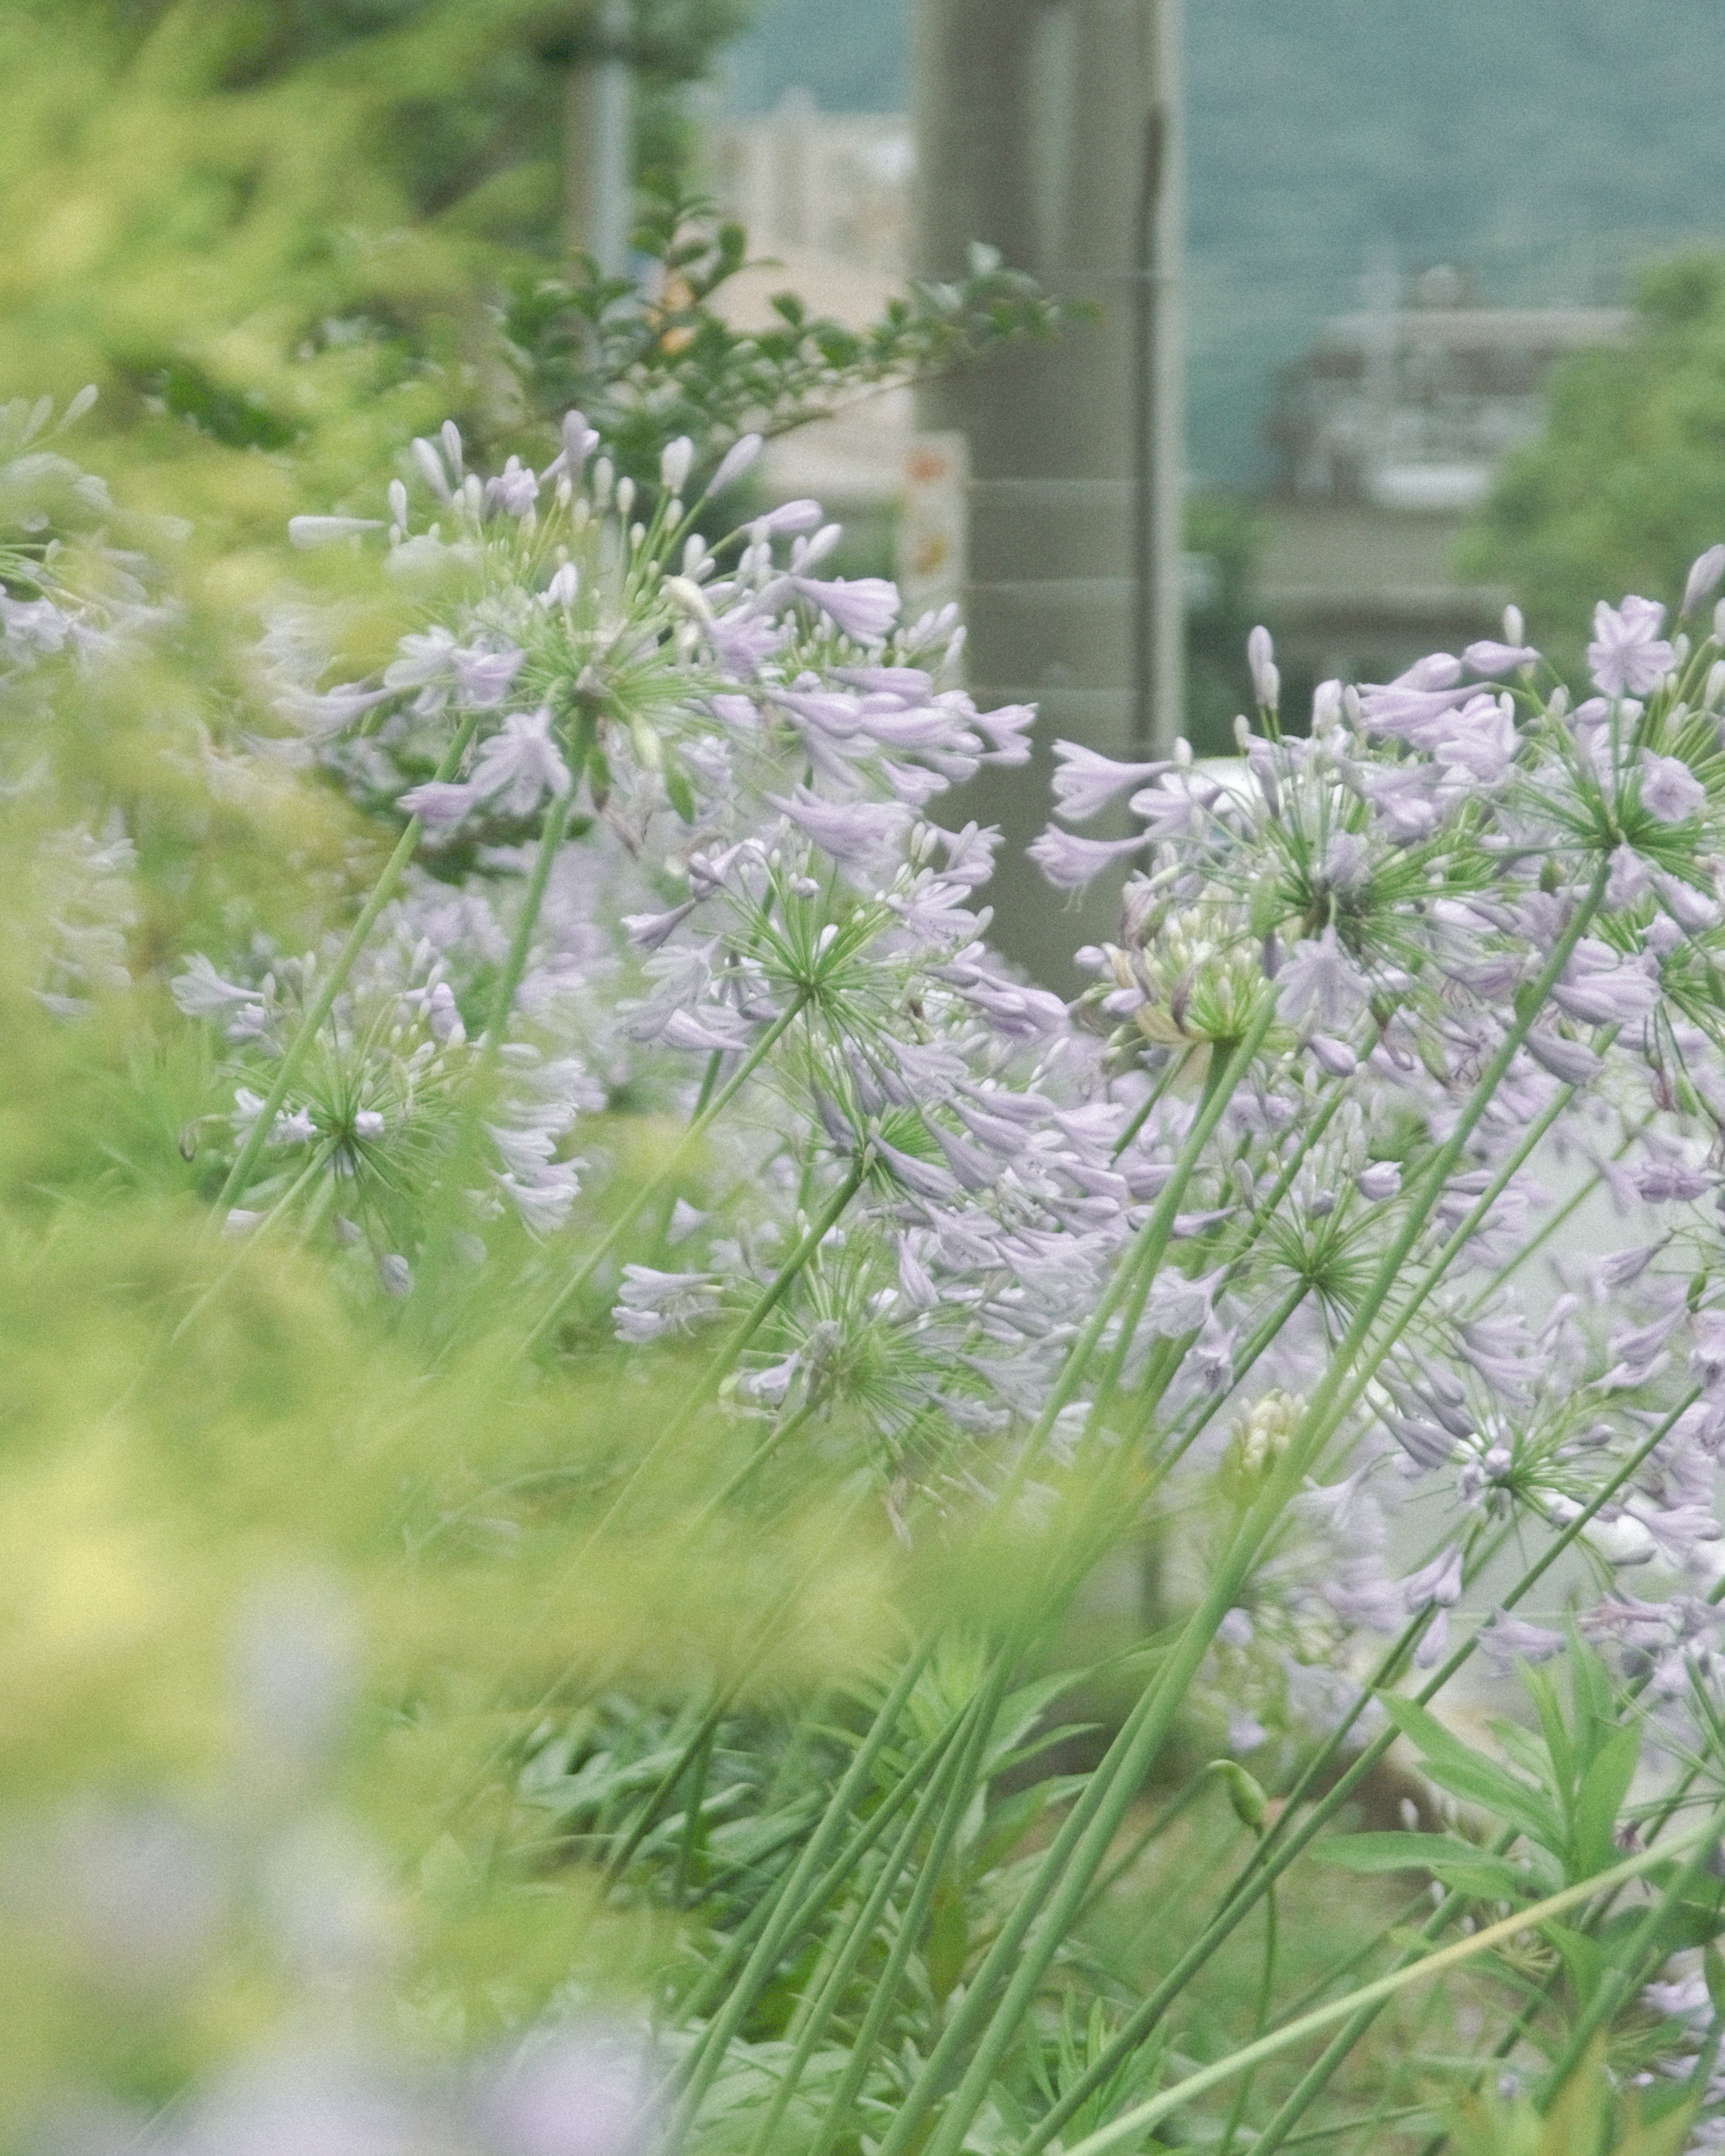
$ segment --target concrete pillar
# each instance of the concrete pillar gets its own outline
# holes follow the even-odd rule
[[[1036,701],[1038,757],[1024,772],[990,774],[966,794],[966,810],[1004,826],[1009,840],[992,895],[999,942],[1052,986],[1076,986],[1068,953],[1111,924],[1112,892],[1069,915],[1020,855],[1047,819],[1050,742],[1064,736],[1120,756],[1146,755],[1183,732],[1183,608],[1179,534],[1183,470],[1178,287],[1182,215],[1177,0],[916,0],[913,20],[913,116],[918,143],[914,264],[922,274],[947,276],[963,269],[968,242],[985,241],[1060,298],[1098,304],[1101,319],[1072,328],[1051,344],[1028,345],[922,392],[921,424],[966,434],[969,449],[968,680],[979,703]]]
[[[629,0],[603,0],[590,44],[577,50],[569,66],[566,88],[565,217],[567,242],[572,250],[593,254],[606,275],[619,275],[626,269],[630,218],[633,136],[633,81],[628,49],[633,25]]]

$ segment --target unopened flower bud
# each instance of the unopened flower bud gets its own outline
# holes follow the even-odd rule
[[[744,475],[753,465],[762,451],[762,438],[757,434],[747,434],[740,438],[725,454],[709,484],[706,492],[715,495]]]
[[[633,479],[626,475],[617,482],[615,500],[619,518],[625,522],[629,520],[634,506],[637,490]]]
[[[1260,624],[1252,629],[1247,639],[1247,654],[1256,699],[1260,707],[1274,711],[1279,700],[1280,676],[1274,663],[1273,643],[1268,629]]]
[[[308,551],[383,528],[380,520],[336,516],[303,515],[289,519],[288,531],[290,544],[298,550]]]
[[[1526,641],[1524,619],[1521,609],[1512,603],[1505,607],[1502,618],[1503,639],[1507,644],[1517,647],[1524,645]]]
[[[1223,1779],[1231,1808],[1241,1823],[1255,1833],[1261,1834],[1268,1820],[1269,1804],[1265,1790],[1254,1777],[1235,1760],[1219,1760],[1211,1763],[1211,1770],[1219,1774]]]
[[[709,622],[712,618],[706,595],[694,582],[685,576],[673,575],[664,578],[663,587],[667,597],[694,619],[702,622]]]
[[[692,465],[694,451],[692,441],[687,435],[676,438],[664,448],[660,459],[660,480],[665,491],[674,496],[681,495]]]
[[[1251,730],[1248,721],[1244,714],[1236,714],[1233,722],[1233,733],[1237,747],[1243,756],[1248,752],[1251,737]]]
[[[390,481],[388,491],[388,501],[392,519],[397,526],[405,529],[408,518],[408,499],[405,485],[398,478]]]
[[[442,459],[434,445],[426,438],[414,438],[411,446],[411,452],[422,475],[439,499],[446,502],[451,499],[449,482]]]
[[[1704,708],[1711,710],[1718,703],[1722,695],[1725,695],[1725,659],[1715,662],[1709,671],[1703,691],[1702,704]]]
[[[1681,619],[1687,616],[1710,598],[1725,572],[1725,544],[1716,543],[1703,552],[1692,564],[1678,614]]]
[[[819,525],[823,515],[819,503],[811,499],[793,500],[776,508],[757,522],[765,536],[811,531]]]
[[[453,420],[444,420],[441,430],[441,441],[450,469],[458,484],[462,480],[464,474],[464,454],[462,439],[459,429]]]

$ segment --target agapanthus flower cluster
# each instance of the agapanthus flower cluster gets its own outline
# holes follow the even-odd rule
[[[980,711],[952,676],[962,636],[950,613],[903,627],[890,584],[824,574],[839,533],[803,502],[707,537],[749,443],[685,506],[691,445],[672,443],[647,514],[576,413],[549,467],[471,474],[455,430],[418,444],[381,516],[298,519],[295,543],[354,557],[355,590],[299,592],[271,613],[256,659],[275,726],[249,752],[331,777],[398,839],[358,929],[315,951],[193,954],[172,987],[219,1043],[225,1099],[186,1140],[222,1162],[221,1218],[239,1231],[291,1218],[331,1245],[364,1246],[382,1293],[410,1299],[439,1251],[506,1274],[526,1353],[587,1353],[601,1330],[632,1358],[680,1357],[697,1413],[744,1428],[760,1461],[854,1448],[897,1528],[912,1539],[976,1502],[1033,1510],[1076,1466],[1109,1476],[1124,1517],[1168,1548],[1163,1590],[1204,1636],[1189,1702],[1265,1770],[1319,1739],[1375,1740],[1382,1688],[1445,1682],[1475,1651],[1506,1670],[1591,1640],[1613,1669],[1661,1769],[1725,1794],[1717,1732],[1725,1324],[1719,1257],[1725,1173],[1725,617],[1701,624],[1725,551],[1698,562],[1671,636],[1655,601],[1600,607],[1581,701],[1550,673],[1512,609],[1502,633],[1378,685],[1322,684],[1296,732],[1266,634],[1250,651],[1258,711],[1226,764],[1055,745],[1055,824],[1030,850],[1056,890],[1123,877],[1114,934],[1078,954],[1096,984],[1070,1007],[993,952],[986,895],[999,835],[967,817],[966,782],[1030,755],[1028,709]],[[66,932],[100,968],[120,914]],[[1529,1549],[1569,1553],[1512,1590],[1503,1567]],[[1095,840],[1069,829],[1125,805],[1134,831]],[[385,595],[393,644],[357,660]]]
[[[950,617],[901,629],[891,586],[820,574],[838,532],[797,502],[709,542],[699,528],[753,448],[742,444],[692,511],[680,501],[689,447],[673,444],[647,516],[575,413],[551,467],[471,475],[454,429],[413,446],[423,524],[398,480],[384,519],[300,519],[297,543],[371,545],[418,619],[372,675],[338,680],[343,603],[300,597],[271,619],[261,657],[288,738],[365,800],[416,819],[420,857],[248,1165],[241,1221],[331,1176],[331,1226],[361,1215],[388,1286],[413,1277],[413,1221],[362,1193],[423,1189],[449,1172],[472,1070],[501,1087],[468,1159],[476,1228],[501,1194],[548,1244],[536,1264],[554,1319],[581,1260],[583,1120],[632,1096],[695,1118],[710,1152],[598,1268],[620,1341],[716,1354],[716,1412],[860,1430],[896,1486],[1033,1481],[1086,1444],[1142,1448],[1160,1506],[1226,1521],[1264,1478],[1266,1402],[1315,1398],[1355,1323],[1348,1399],[1301,1477],[1318,1509],[1392,1519],[1329,1566],[1308,1521],[1266,1547],[1252,1639],[1282,1638],[1275,1681],[1290,1696],[1424,1617],[1423,1663],[1445,1650],[1464,1565],[1502,1527],[1574,1520],[1666,1408],[1710,1312],[1688,1284],[1711,1270],[1714,1002],[1720,639],[1666,641],[1651,602],[1601,608],[1591,654],[1598,696],[1572,708],[1519,628],[1366,689],[1322,685],[1306,734],[1283,732],[1273,653],[1254,639],[1260,714],[1236,765],[1121,762],[1060,742],[1054,789],[1062,824],[1083,823],[1127,796],[1138,835],[1092,843],[1056,824],[1032,851],[1060,887],[1130,862],[1117,939],[1082,954],[1099,984],[1071,1010],[1002,966],[986,941],[994,834],[927,812],[983,767],[1027,756],[1029,711],[981,712],[947,680],[957,636]],[[1707,1572],[1720,1537],[1690,1457],[1711,1459],[1713,1411],[1703,1399],[1586,1526],[1594,1558]],[[198,962],[177,987],[258,1072],[236,1090],[230,1145],[252,1138],[318,963],[259,956],[249,973]],[[1632,1201],[1647,1255],[1609,1255],[1574,1286],[1553,1178],[1580,1173]],[[420,1154],[418,1178],[384,1170],[390,1146]]]

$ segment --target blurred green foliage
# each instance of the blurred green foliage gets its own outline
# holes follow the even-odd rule
[[[1635,332],[1625,346],[1590,351],[1568,362],[1553,382],[1548,422],[1540,440],[1512,460],[1464,547],[1464,572],[1508,585],[1526,612],[1531,634],[1563,664],[1573,665],[1578,651],[1563,648],[1563,634],[1587,619],[1595,598],[1629,592],[1655,595],[1681,590],[1691,560],[1725,535],[1725,257],[1695,254],[1659,264],[1645,272],[1637,290]]]
[[[134,473],[133,501],[192,516],[210,557],[275,541],[293,511],[342,501],[388,468],[402,443],[452,414],[485,438],[516,409],[516,380],[497,343],[490,303],[504,260],[552,264],[561,258],[562,80],[592,10],[572,0],[10,0],[0,11],[0,196],[9,238],[0,273],[0,397],[101,388],[100,459]],[[647,0],[637,8],[641,159],[673,167],[684,151],[672,93],[738,20],[735,0]]]

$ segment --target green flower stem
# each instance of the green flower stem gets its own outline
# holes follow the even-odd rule
[[[1208,1962],[1273,1881],[1291,1866],[1389,1752],[1398,1733],[1393,1728],[1379,1732],[1295,1828],[1289,1825],[1300,1789],[1311,1784],[1311,1772],[1302,1777],[1278,1819],[1229,1887],[1206,1929],[1132,2014],[1098,2057],[1032,2133],[1020,2156],[1032,2156],[1050,2140],[1089,2095],[1104,2084],[1151,2031],[1194,1974]],[[1697,1388],[1660,1424],[1502,1599],[1506,1611],[1517,1606],[1567,1551],[1598,1513],[1616,1495],[1700,1394]],[[1419,1704],[1429,1704],[1473,1656],[1477,1636],[1463,1640],[1414,1697]],[[1384,1660],[1402,1655],[1427,1620],[1424,1616],[1405,1631]]]
[[[1262,2036],[1268,2025],[1277,1945],[1277,1900],[1273,1886],[1265,1897],[1266,1934],[1263,1969],[1256,1999],[1253,2027],[1254,2040]],[[1231,2156],[1250,2097],[1255,2072],[1250,2068],[1242,2076],[1227,2119],[1218,2156]],[[1253,2144],[1255,2154],[1261,2144],[1255,2138]]]
[[[747,2156],[768,2156],[783,2116],[819,2043],[824,2034],[863,1954],[875,1941],[880,1918],[937,1806],[944,1807],[940,1831],[918,1865],[919,1886],[931,1889],[943,1867],[947,1845],[973,1794],[975,1767],[987,1742],[1010,1671],[1004,1655],[967,1710],[969,1724],[965,1742],[953,1746],[937,1772],[929,1776],[926,1789],[886,1859],[867,1899],[851,1922],[799,2031],[793,2028],[796,2046],[780,2076],[778,2087],[747,2152]],[[907,1916],[899,1927],[895,1945],[908,1951],[922,1928]],[[871,1989],[871,2011],[883,1989],[897,1990],[896,1974],[889,1969]],[[859,2041],[856,2049],[865,2063],[873,2046]]]
[[[1347,1097],[1343,1086],[1332,1086],[1273,1186],[1224,1260],[1230,1281],[1264,1235],[1298,1173]],[[1147,1267],[1134,1285],[1131,1306],[1122,1321],[1119,1337],[1103,1373],[1086,1431],[1087,1438],[1099,1431],[1119,1379],[1154,1277],[1154,1270]],[[1133,1441],[1144,1432],[1197,1333],[1168,1344],[1170,1352],[1146,1374],[1131,1433]],[[1171,1467],[1209,1420],[1219,1400],[1211,1403],[1202,1420],[1166,1463]],[[1261,1350],[1260,1346],[1235,1364],[1235,1384]],[[1307,1291],[1301,1283],[1288,1315]]]
[[[1202,1100],[1166,1186],[1103,1294],[1092,1317],[1071,1348],[1045,1405],[1025,1440],[1019,1462],[1003,1493],[1004,1501],[1016,1494],[1030,1472],[1058,1416],[1076,1394],[1106,1328],[1140,1273],[1152,1275],[1167,1247],[1182,1198],[1202,1155],[1233,1096],[1275,1023],[1275,1004],[1267,995],[1258,1015],[1225,1060],[1213,1060]]]
[[[1215,1570],[1209,1590],[1163,1660],[1161,1671],[1129,1717],[1069,1815],[880,2145],[877,2156],[905,2156],[966,2043],[976,2036],[975,2049],[962,2082],[927,2144],[927,2156],[957,2156],[958,2148],[1091,1882],[1101,1866],[1126,1809],[1164,1742],[1211,1641],[1272,1528],[1382,1358],[1362,1357],[1373,1328],[1447,1180],[1535,1018],[1603,899],[1609,862],[1600,860],[1591,886],[1459,1114],[1450,1137],[1433,1158],[1421,1197],[1410,1207],[1300,1424]],[[1231,1062],[1245,1069],[1245,1042]]]
[[[671,1186],[692,1148],[740,1092],[810,1001],[809,991],[799,990],[787,1008],[751,1048],[737,1070],[692,1118],[660,1172],[635,1192],[583,1263],[558,1291],[521,1342],[521,1353],[531,1353],[544,1338],[644,1208]]]
[[[571,751],[569,788],[554,798],[543,821],[538,848],[505,963],[493,996],[485,1043],[487,1065],[494,1064],[501,1053],[516,998],[523,978],[552,871],[578,796],[595,733],[595,718],[591,710],[583,706]]]
[[[809,1423],[816,1411],[816,1402],[811,1399],[773,1426],[698,1515],[694,1527],[698,1530],[710,1522],[760,1467]]]
[[[295,1200],[325,1171],[336,1149],[333,1140],[315,1147],[312,1157],[290,1185],[244,1238],[242,1249],[200,1293],[167,1337],[164,1348],[172,1348],[234,1276],[259,1241],[268,1235],[286,1216]],[[123,1397],[131,1399],[141,1378],[141,1373]]]
[[[878,1758],[891,1735],[932,1650],[932,1640],[911,1654],[837,1787],[776,1898],[774,1909],[721,2007],[686,2061],[680,2076],[682,2088],[670,2140],[685,2128],[731,2042],[770,1978],[792,1931],[804,1890],[813,1882],[865,1789]]]
[[[1612,1964],[1586,2007],[1578,2017],[1561,2053],[1550,2068],[1535,2097],[1541,2112],[1548,2110],[1563,2082],[1575,2068],[1595,2033],[1607,2023],[1648,1973],[1650,1956],[1661,1958],[1671,1949],[1658,1945],[1661,1930],[1671,1910],[1705,1873],[1717,1852],[1713,1839],[1722,1813],[1717,1806],[1709,1813],[1699,1844],[1671,1881],[1658,1902],[1649,1907],[1625,1947],[1613,1953]],[[1646,1854],[1670,1859],[1676,1852],[1672,1845],[1651,1847]]]
[[[652,1829],[663,1804],[703,1753],[709,1753],[716,1732],[743,1681],[740,1675],[723,1687],[672,1765],[645,1795],[634,1820],[608,1858],[599,1878],[602,1891],[619,1882],[631,1858]],[[695,1809],[691,1803],[689,1814],[692,1819]],[[680,1857],[680,1879],[684,1866]]]
[[[1247,1340],[1233,1361],[1233,1384],[1227,1392],[1216,1394],[1197,1404],[1183,1430],[1178,1430],[1168,1450],[1157,1457],[1147,1496],[1158,1486],[1212,1422],[1224,1401],[1276,1337],[1310,1291],[1308,1282],[1296,1280]],[[1137,1412],[1122,1435],[1127,1446],[1135,1445],[1147,1431],[1166,1387],[1147,1387]]]
[[[808,2156],[828,2156],[836,2141],[854,2123],[852,2108],[863,2087],[886,2025],[902,1987],[911,1955],[922,1940],[931,1907],[955,1839],[973,1799],[976,1776],[992,1726],[993,1715],[983,1713],[977,1718],[959,1774],[951,1786],[944,1810],[889,1955],[852,2046],[845,2073],[829,2106]]]
[[[1299,2081],[1254,2141],[1252,2156],[1270,2156],[1286,2142],[1287,2136],[1377,2018],[1388,2000],[1379,1999],[1360,2005]],[[1425,1952],[1448,1927],[1467,1898],[1452,1890],[1445,1894],[1396,1964],[1398,1971],[1418,1965]],[[1504,1855],[1516,1839],[1515,1830],[1505,1830],[1489,1845],[1493,1855]]]
[[[1152,1081],[1144,1101],[1134,1112],[1111,1149],[1111,1158],[1117,1159],[1137,1136],[1154,1111],[1171,1089],[1192,1052],[1189,1050],[1170,1055],[1169,1063]]]
[[[1569,1199],[1563,1203],[1497,1271],[1468,1306],[1466,1315],[1471,1317],[1484,1306],[1485,1303],[1550,1241],[1605,1180],[1603,1171],[1595,1171]],[[1651,1118],[1625,1134],[1613,1154],[1614,1160],[1621,1160],[1649,1126]],[[1619,1029],[1613,1027],[1600,1045],[1602,1052],[1615,1040]],[[1566,1087],[1560,1104],[1566,1108],[1576,1089]]]
[[[873,1164],[870,1149],[865,1146],[855,1159],[843,1182],[811,1223],[773,1279],[730,1334],[673,1420],[660,1445],[684,1434],[792,1286],[860,1189]]]
[[[1702,1862],[1717,1829],[1712,1816],[1665,1851],[1643,1851],[1595,1877],[1565,1889],[1293,2021],[1196,2072],[1073,2144],[1066,2156],[1101,2156],[1124,2142],[1140,2140],[1163,2120],[1207,2092],[1277,2053],[1296,2046],[1372,2003],[1390,1999],[1410,1986],[1466,1962],[1617,1886],[1627,1883],[1676,1856],[1698,1852]]]
[[[772,1281],[733,1331],[671,1419],[635,1465],[608,1509],[582,1545],[583,1557],[613,1525],[624,1505],[658,1459],[687,1435],[744,1349],[780,1301],[861,1187],[872,1163],[866,1147],[819,1215],[812,1223]],[[709,1505],[698,1517],[697,1526],[706,1522],[713,1508]]]
[[[221,1220],[246,1188],[279,1112],[310,1050],[415,852],[424,828],[418,816],[408,822],[377,881],[284,1055],[262,1109],[215,1202],[215,1218]],[[478,725],[480,715],[475,711],[463,721],[438,767],[435,779],[444,783],[454,776]]]
[[[911,1800],[922,1777],[937,1770],[961,1727],[963,1710],[958,1710],[916,1761],[913,1773],[904,1774],[870,1812],[824,1873],[805,1891],[791,1911],[788,1938],[797,1939],[818,1921],[834,1897],[855,1881],[858,1868]],[[782,1884],[755,1907],[727,1938],[721,1951],[703,1969],[676,2005],[675,2018],[685,2023],[699,2020],[721,1997],[764,1929],[784,1906]]]

